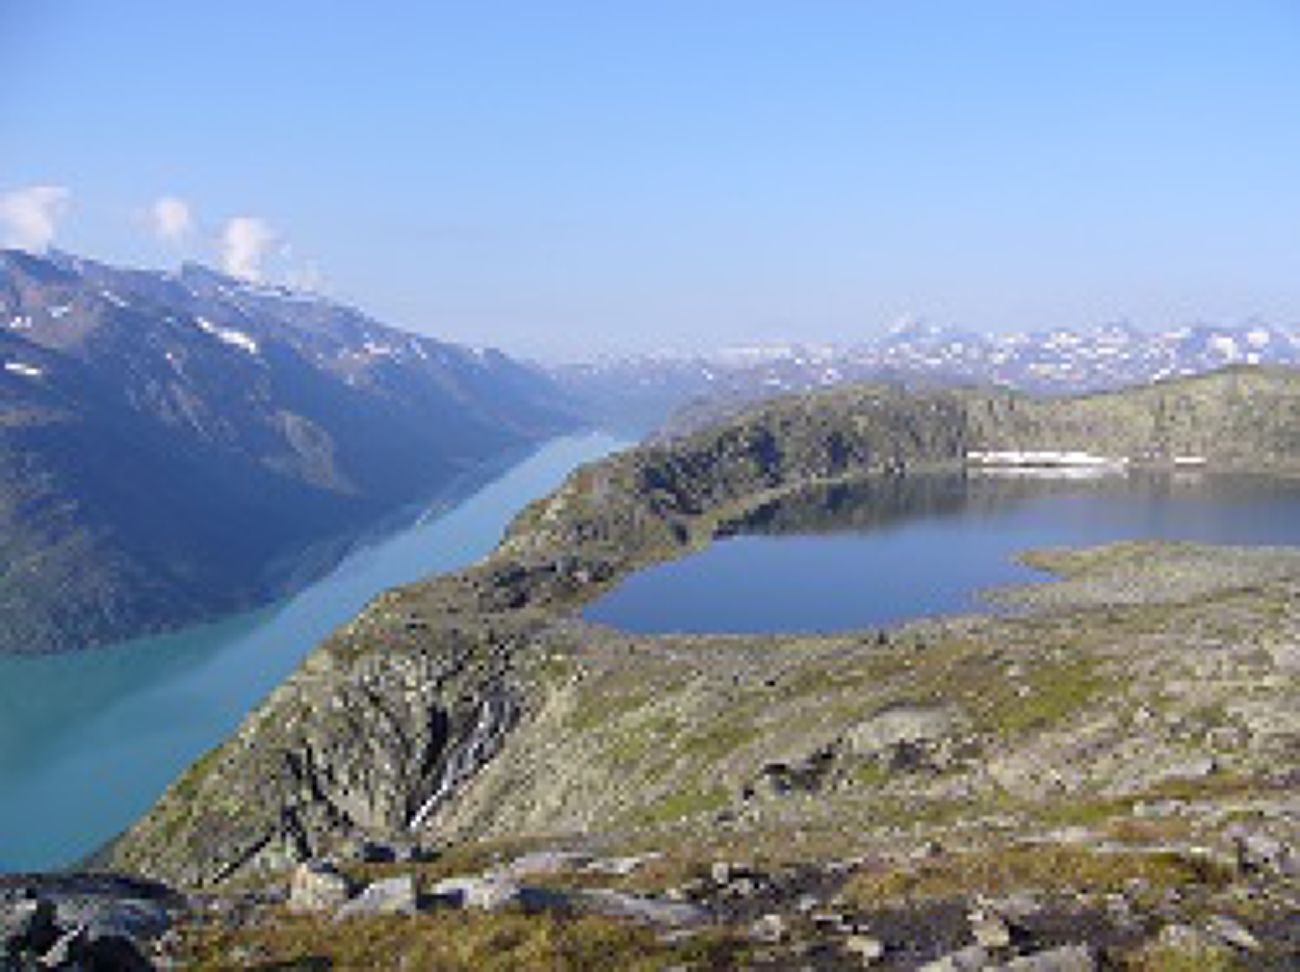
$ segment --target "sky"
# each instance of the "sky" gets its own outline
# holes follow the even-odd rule
[[[1154,329],[1200,321],[1300,323],[1300,0],[1037,0],[658,0],[407,2],[0,0],[0,230],[7,245],[54,246],[117,263],[164,267],[195,258],[246,276],[319,289],[411,330],[553,360],[657,349],[695,349],[758,341],[858,342],[907,317],[991,332],[1089,326],[1119,320]]]

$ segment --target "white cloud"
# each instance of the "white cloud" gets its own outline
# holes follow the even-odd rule
[[[256,281],[260,279],[262,258],[275,239],[275,233],[265,221],[257,217],[241,216],[230,219],[226,224],[221,236],[222,264],[227,273],[246,280]]]
[[[29,187],[0,194],[0,221],[5,227],[6,245],[32,251],[44,250],[54,239],[59,221],[66,213],[71,194],[67,187],[42,185]]]
[[[189,205],[182,199],[170,196],[163,196],[156,200],[150,210],[151,221],[154,234],[160,239],[170,242],[177,242],[186,237],[193,228],[193,216]]]

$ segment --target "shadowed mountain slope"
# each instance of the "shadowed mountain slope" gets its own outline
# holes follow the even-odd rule
[[[302,552],[321,541],[365,528],[401,506],[428,496],[476,466],[574,424],[549,379],[497,352],[472,350],[389,328],[340,303],[287,290],[258,287],[188,264],[177,274],[122,270],[57,252],[47,257],[0,251],[0,650],[33,651],[79,647],[219,615],[271,599],[297,578]]]

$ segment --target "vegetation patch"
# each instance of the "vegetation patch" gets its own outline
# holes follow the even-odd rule
[[[1042,664],[1032,668],[1019,685],[990,684],[973,708],[1000,735],[1012,737],[1047,728],[1086,711],[1099,695],[1113,691],[1114,686],[1101,672],[1097,661],[1089,657],[1076,657]]]
[[[746,946],[739,938],[724,931],[705,930],[682,941],[664,942],[653,929],[623,921],[595,916],[532,916],[517,912],[486,914],[447,911],[413,916],[371,916],[340,921],[284,914],[273,921],[240,928],[193,926],[183,930],[178,955],[184,967],[215,972],[236,968],[286,969],[385,972],[401,968],[453,972],[512,972],[519,969],[545,969],[560,972],[602,972],[607,969],[658,970],[673,964],[699,969],[733,969],[745,965]]]
[[[924,899],[954,898],[974,894],[1000,894],[1029,889],[1119,893],[1139,888],[1155,893],[1168,889],[1195,886],[1220,887],[1232,881],[1231,871],[1212,862],[1172,852],[1102,852],[1069,845],[1019,845],[948,855],[857,873],[845,884],[844,895],[857,904],[868,907]]]
[[[1127,972],[1238,972],[1249,967],[1227,947],[1213,943],[1203,942],[1184,944],[1174,944],[1155,941],[1135,951],[1123,959],[1122,966]]]
[[[719,786],[707,788],[693,788],[680,790],[658,800],[639,811],[635,815],[640,822],[651,825],[665,824],[717,811],[728,805],[730,798],[728,792]]]

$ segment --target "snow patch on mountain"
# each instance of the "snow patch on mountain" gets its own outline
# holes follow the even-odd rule
[[[254,356],[258,354],[259,348],[258,342],[246,333],[231,328],[223,328],[200,316],[195,318],[195,325],[201,330],[211,335],[220,341]]]
[[[1072,394],[1104,390],[1205,372],[1235,364],[1300,365],[1300,332],[1250,320],[1238,325],[1195,325],[1151,333],[1120,321],[1085,330],[1054,327],[1031,333],[977,334],[910,318],[870,340],[848,345],[781,343],[732,346],[713,352],[694,354],[652,353],[563,366],[552,371],[559,380],[598,411],[628,411],[620,402],[640,397],[642,414],[662,416],[694,400],[743,400],[787,391],[796,392],[844,382],[881,380],[1002,386],[1041,394]]]

